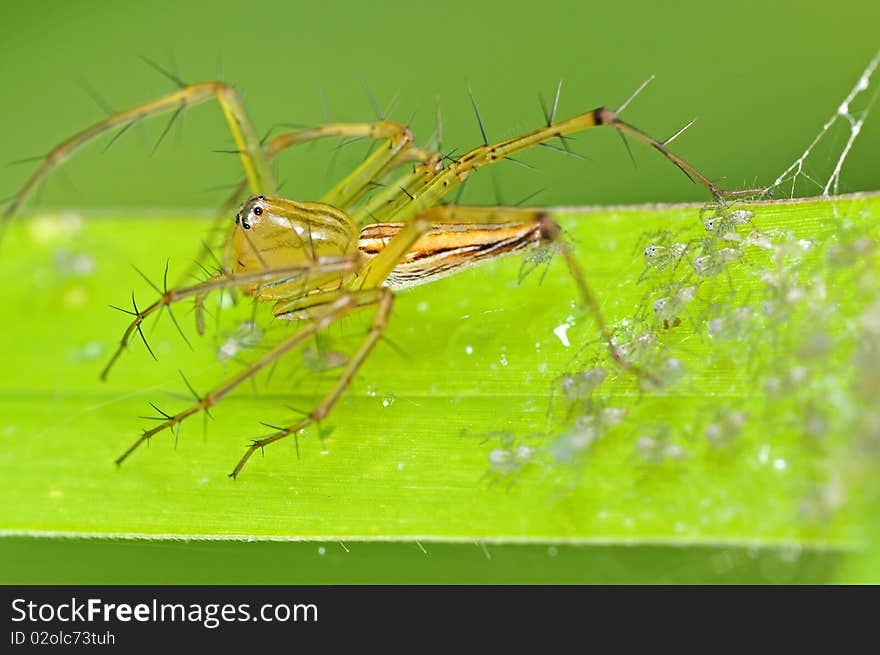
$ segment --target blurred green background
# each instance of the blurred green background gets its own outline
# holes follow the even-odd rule
[[[168,2],[120,3],[87,1],[5,3],[2,76],[4,84],[2,155],[6,162],[36,156],[104,114],[84,86],[117,110],[173,90],[174,86],[138,58],[146,56],[191,82],[221,77],[239,87],[260,133],[278,124],[311,124],[325,120],[370,120],[374,114],[363,86],[366,82],[383,108],[398,96],[391,118],[412,123],[417,139],[426,140],[434,130],[435,100],[439,97],[443,113],[445,150],[462,150],[478,143],[480,136],[466,92],[470,80],[491,139],[501,139],[542,124],[538,93],[551,100],[557,80],[564,79],[559,115],[565,117],[602,105],[617,106],[650,74],[658,78],[626,111],[626,118],[662,139],[696,116],[700,121],[676,145],[677,151],[731,188],[772,181],[803,149],[847,93],[879,46],[880,5],[872,0],[756,2],[635,2],[624,5],[582,2],[384,2],[380,4],[351,2]],[[181,134],[176,127],[154,155],[149,154],[168,117],[129,132],[103,156],[103,143],[92,146],[47,185],[41,205],[206,207],[217,204],[224,193],[209,188],[234,182],[240,171],[236,157],[210,152],[232,146],[217,106],[203,105],[185,114]],[[705,199],[702,191],[643,147],[634,149],[639,168],[634,169],[615,133],[579,134],[573,147],[591,159],[581,162],[544,148],[524,156],[538,171],[507,164],[498,172],[503,200],[512,203],[533,190],[547,189],[535,202],[543,204],[607,204]],[[303,200],[319,196],[351,161],[364,157],[365,143],[342,149],[334,172],[309,149],[283,156],[279,173],[286,194]],[[845,190],[880,187],[876,155],[880,141],[880,120],[868,122],[844,171]],[[4,169],[0,197],[12,193],[33,167],[33,163]],[[493,199],[491,175],[468,188],[467,200]]]
[[[118,110],[173,90],[173,85],[138,59],[143,54],[192,82],[221,77],[241,90],[259,132],[280,124],[311,124],[325,120],[368,120],[374,117],[364,82],[384,107],[398,96],[391,118],[411,123],[422,142],[435,128],[435,100],[441,98],[445,150],[468,148],[481,139],[465,89],[471,83],[491,139],[498,140],[542,124],[538,92],[551,99],[557,80],[564,79],[559,115],[565,117],[601,105],[618,106],[646,76],[658,78],[626,112],[627,120],[662,138],[695,116],[700,122],[676,144],[677,151],[730,188],[770,182],[799,154],[846,95],[879,45],[880,5],[873,0],[773,2],[559,3],[443,2],[236,2],[192,3],[155,0],[148,3],[66,2],[4,3],[2,54],[2,160],[12,161],[35,156],[103,115],[100,103]],[[1,582],[430,582],[599,581],[821,581],[834,577],[840,556],[816,554],[791,559],[788,554],[657,548],[561,548],[552,558],[546,547],[506,546],[491,560],[473,545],[429,547],[427,557],[413,544],[359,545],[350,559],[337,545],[98,542],[9,538],[0,541]],[[54,177],[31,207],[213,207],[225,196],[214,187],[233,183],[240,173],[236,158],[211,151],[231,147],[219,110],[207,104],[188,112],[154,155],[150,153],[167,119],[159,118],[131,131],[104,155],[96,143]],[[634,146],[635,169],[614,133],[579,134],[574,148],[590,160],[574,160],[546,149],[525,157],[537,170],[509,165],[469,186],[464,200],[514,202],[541,188],[536,204],[617,204],[705,199],[702,191],[646,149]],[[366,151],[362,143],[342,149],[333,166],[328,148],[288,153],[278,165],[286,196],[313,199]],[[868,121],[844,169],[842,191],[880,188],[880,119]],[[12,193],[35,164],[3,167],[0,196]],[[829,154],[811,162],[810,173],[820,178],[834,166]],[[245,565],[259,555],[279,565],[258,571]],[[834,135],[838,150],[846,132]]]

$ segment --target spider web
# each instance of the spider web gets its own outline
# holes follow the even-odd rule
[[[869,63],[849,93],[830,117],[823,125],[821,130],[804,151],[789,167],[785,169],[769,187],[768,191],[772,191],[790,182],[790,197],[794,198],[799,179],[803,178],[821,190],[821,196],[838,195],[842,168],[863,125],[880,93],[880,84],[873,92],[861,108],[853,108],[862,102],[871,85],[871,78],[880,64],[880,51],[878,51]],[[828,141],[827,136],[840,124],[848,126],[849,134],[838,156],[833,170],[824,183],[812,177],[806,168],[808,159],[821,142]]]

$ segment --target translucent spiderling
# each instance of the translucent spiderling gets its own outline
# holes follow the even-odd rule
[[[743,410],[728,413],[719,420],[708,425],[704,431],[704,436],[714,445],[723,445],[730,442],[740,434],[747,423],[750,416],[748,412]]]
[[[661,245],[655,244],[649,244],[644,250],[644,254],[646,258],[651,259],[656,257],[661,254],[666,252],[666,247]]]
[[[766,234],[757,230],[753,230],[746,236],[745,241],[746,245],[757,247],[762,249],[769,250],[773,248],[773,244],[769,236]]]
[[[720,273],[723,268],[721,262],[712,255],[704,255],[694,259],[692,263],[695,272],[702,277],[711,277]]]
[[[677,264],[687,251],[687,244],[678,242],[672,242],[671,234],[664,232],[654,236],[661,237],[661,242],[653,242],[647,245],[643,251],[647,271],[654,270],[661,271]]]
[[[752,307],[743,305],[735,307],[721,316],[716,317],[710,320],[707,324],[708,330],[713,337],[719,338],[730,339],[739,337],[746,333],[750,328],[752,324],[754,316],[754,311]]]
[[[570,375],[564,377],[561,384],[564,393],[569,400],[576,400],[588,398],[592,394],[594,390],[600,386],[607,376],[607,372],[602,368],[597,367]]]
[[[657,433],[640,436],[636,443],[636,452],[641,459],[652,464],[661,464],[666,461],[678,461],[684,458],[687,454],[684,448],[680,445],[671,441],[668,428],[661,428],[655,432]]]
[[[674,357],[666,360],[663,365],[660,373],[666,384],[672,384],[678,381],[683,376],[685,371],[683,364],[680,359]]]
[[[673,302],[673,298],[669,297],[658,298],[654,303],[653,306],[654,311],[662,318],[668,317],[668,309],[672,306]]]
[[[686,305],[695,299],[697,291],[695,284],[678,289],[673,296],[669,296],[656,299],[653,304],[654,311],[660,320],[663,321],[664,327],[668,329],[671,323],[674,326],[681,324],[679,316],[686,310]]]
[[[859,237],[851,242],[845,243],[834,244],[828,247],[826,251],[826,256],[831,265],[840,268],[851,266],[860,260],[868,256],[874,251],[876,244],[874,240],[868,237]]]
[[[485,435],[489,438],[497,437],[502,442],[500,446],[491,450],[488,456],[491,472],[500,475],[506,476],[520,472],[526,465],[533,461],[538,452],[535,447],[527,444],[510,432],[503,432]]]
[[[743,252],[738,248],[727,247],[718,250],[717,255],[718,261],[725,263],[731,263],[737,261],[743,257]]]
[[[222,343],[217,352],[217,357],[219,361],[224,362],[233,358],[241,352],[249,349],[259,344],[263,337],[263,331],[255,322],[248,320],[239,324],[234,334],[230,336]]]
[[[509,475],[520,471],[524,465],[531,461],[536,451],[532,446],[519,445],[512,449],[504,448],[497,448],[492,450],[489,454],[488,458],[490,463],[490,467],[493,472],[504,475]]]
[[[628,325],[618,334],[612,340],[617,355],[637,361],[649,356],[656,346],[658,333],[640,321],[636,321]]]
[[[85,277],[91,275],[96,269],[96,264],[93,258],[87,254],[74,252],[64,249],[57,249],[54,255],[54,261],[57,271],[64,277]]]
[[[628,412],[627,408],[617,407],[608,407],[601,410],[600,419],[603,425],[607,427],[612,427],[618,425],[624,421]]]
[[[736,209],[731,211],[730,211],[727,217],[733,223],[737,225],[742,225],[750,222],[755,215],[755,212],[751,210],[741,209]]]
[[[311,346],[303,350],[302,357],[304,366],[311,372],[321,372],[343,367],[348,361],[348,356],[344,353]]]
[[[805,433],[810,436],[816,438],[823,437],[828,433],[830,425],[830,420],[826,413],[812,403],[808,403],[803,412],[804,428]]]
[[[684,303],[688,303],[694,300],[696,296],[697,287],[693,285],[681,288],[676,294],[676,297],[679,302]]]
[[[749,223],[754,216],[754,212],[750,210],[740,209],[729,210],[731,211],[716,210],[716,214],[705,219],[703,223],[706,231],[722,237],[730,233],[735,233],[737,226],[743,225]]]
[[[549,446],[549,451],[552,457],[559,463],[570,463],[579,455],[588,449],[598,439],[599,434],[594,425],[580,427],[576,427],[571,432],[563,434],[556,438]]]
[[[681,360],[675,357],[670,357],[663,361],[656,369],[652,371],[653,378],[645,381],[644,386],[649,389],[654,389],[672,386],[682,379],[686,373],[685,368]]]

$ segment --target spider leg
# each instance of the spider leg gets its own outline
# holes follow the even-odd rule
[[[421,214],[439,202],[445,195],[477,169],[504,159],[520,151],[568,134],[600,126],[609,126],[623,134],[631,136],[651,146],[679,168],[693,181],[702,185],[718,199],[755,195],[762,193],[764,189],[751,189],[732,191],[723,190],[693,166],[668,149],[665,144],[670,140],[662,142],[620,119],[615,111],[605,108],[599,108],[572,118],[537,129],[527,134],[496,143],[479,146],[457,159],[399,203],[389,215],[389,220],[407,221]]]
[[[388,293],[384,290],[371,290],[364,292],[341,292],[335,300],[327,305],[325,311],[314,319],[305,323],[301,328],[266,352],[245,368],[198,399],[198,401],[186,409],[172,416],[167,416],[166,420],[146,431],[115,461],[120,464],[127,458],[142,444],[164,429],[173,428],[188,417],[211,408],[242,383],[251,378],[261,370],[277,361],[292,349],[345,316],[381,301]],[[242,465],[247,458],[243,458]]]
[[[354,258],[350,258],[327,259],[311,264],[274,268],[238,274],[227,273],[219,274],[202,283],[186,287],[168,289],[160,298],[142,310],[138,309],[133,297],[134,310],[128,313],[134,317],[126,329],[115,352],[101,373],[101,379],[105,381],[110,371],[125,349],[136,332],[142,335],[141,325],[145,319],[163,307],[190,298],[195,298],[197,305],[197,318],[200,313],[199,307],[207,294],[220,289],[235,288],[247,290],[301,279],[304,290],[357,270],[358,263]]]
[[[357,372],[384,332],[393,306],[394,295],[389,289],[380,287],[369,292],[373,294],[369,304],[376,305],[376,311],[367,333],[357,350],[347,363],[338,380],[309,414],[298,422],[279,430],[270,436],[253,441],[239,461],[229,476],[236,478],[251,456],[258,450],[262,450],[265,446],[285,438],[322,419],[328,414],[338,399],[350,383]]]
[[[320,201],[344,210],[351,207],[366,194],[372,181],[376,180],[386,174],[403,151],[410,147],[413,142],[413,136],[409,129],[402,125],[385,121],[379,121],[375,125],[386,125],[394,131],[387,135],[385,143],[369,156],[353,171],[322,197]]]
[[[386,188],[376,194],[363,204],[355,207],[350,214],[355,224],[362,225],[371,220],[381,219],[393,207],[400,202],[412,198],[413,191],[422,187],[442,170],[442,153],[424,153],[424,159],[419,160],[412,170],[399,178],[391,181]],[[400,154],[400,158],[415,149],[409,149]]]
[[[174,92],[159,98],[110,115],[55,146],[42,160],[41,164],[16,194],[0,220],[0,230],[5,227],[9,220],[53,169],[69,157],[82,146],[101,134],[119,126],[125,129],[134,122],[168,111],[179,111],[212,98],[218,101],[237,146],[249,185],[254,193],[277,194],[277,189],[258,138],[244,108],[240,97],[233,87],[221,82],[204,82],[185,86]]]
[[[547,211],[526,208],[497,206],[487,207],[441,205],[432,208],[408,223],[385,223],[368,226],[362,233],[359,245],[364,253],[372,241],[379,252],[364,267],[358,278],[361,288],[373,288],[383,284],[393,286],[399,280],[426,278],[446,274],[483,261],[555,242],[565,261],[583,303],[592,315],[611,356],[620,367],[640,378],[656,385],[658,381],[651,373],[626,359],[614,345],[611,331],[571,245],[561,237],[561,229]],[[373,232],[385,233],[386,241],[369,237]]]

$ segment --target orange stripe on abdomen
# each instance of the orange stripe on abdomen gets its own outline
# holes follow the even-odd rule
[[[393,287],[408,287],[432,281],[480,263],[514,253],[531,249],[546,242],[539,224],[532,222],[512,222],[508,223],[451,223],[436,226],[418,240],[388,277],[385,285]],[[377,255],[404,227],[405,223],[377,223],[363,227],[357,244],[360,252],[369,257]]]

